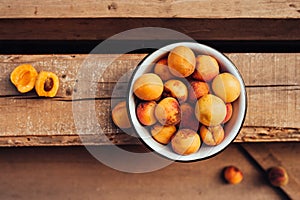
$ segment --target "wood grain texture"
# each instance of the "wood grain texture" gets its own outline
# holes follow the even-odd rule
[[[127,81],[130,76],[127,72],[135,68],[138,63],[147,55],[144,54],[128,54],[124,55],[93,55],[86,60],[87,55],[0,55],[0,144],[6,146],[53,145],[80,145],[80,136],[86,144],[135,144],[139,143],[137,138],[129,136],[112,124],[110,114],[111,106],[125,97]],[[288,54],[238,53],[226,54],[235,63],[243,77],[246,85],[248,100],[248,109],[244,126],[235,142],[270,141],[300,141],[300,111],[299,91],[300,86],[299,77],[300,54],[294,53]],[[49,70],[57,73],[60,78],[60,88],[56,98],[38,98],[34,91],[24,95],[19,94],[9,80],[9,75],[13,68],[22,63],[30,63],[39,70]],[[96,91],[82,93],[76,102],[94,103],[98,123],[87,122],[89,127],[81,131],[78,137],[72,110],[72,97],[78,97],[76,89],[78,71],[84,66],[105,66],[110,64],[101,76],[91,83],[91,87],[95,87]],[[116,83],[123,75],[123,79],[114,92]],[[90,112],[84,120],[89,119]],[[116,59],[111,64],[110,59]],[[98,128],[102,127],[103,132]]]
[[[272,167],[276,167],[280,166],[284,168],[288,171],[289,180],[287,185],[283,186],[281,186],[281,189],[288,195],[290,199],[299,199],[300,197],[300,185],[299,180],[300,182],[299,176],[294,176],[293,170],[294,171],[299,169],[299,163],[300,165],[299,159],[296,159],[297,155],[295,158],[291,163],[291,159],[290,160],[290,162],[286,162],[288,159],[283,156],[279,156],[284,154],[279,150],[282,150],[284,146],[277,146],[282,147],[276,150],[265,144],[258,144],[260,145],[254,144],[249,145],[247,144],[243,144],[242,146],[249,154],[260,166],[262,168],[267,172],[268,169]],[[289,149],[291,150],[286,153],[289,154],[293,151],[293,154],[296,155],[299,153],[297,146],[291,146]],[[285,147],[286,150],[289,147]],[[292,156],[285,156],[288,157],[292,158],[290,157]]]
[[[275,188],[271,187],[265,178],[263,172],[247,159],[236,144],[233,144],[223,152],[215,157],[201,162],[187,163],[173,163],[165,168],[153,172],[141,174],[127,173],[123,173],[108,167],[98,161],[83,147],[71,147],[65,148],[61,147],[41,148],[2,148],[0,152],[0,160],[6,162],[0,162],[0,166],[2,173],[0,181],[0,189],[1,187],[0,199],[10,200],[21,199],[42,199],[46,200],[59,199],[67,199],[78,200],[87,199],[91,200],[104,199],[114,200],[125,199],[138,200],[142,199],[153,200],[161,199],[170,200],[182,199],[183,195],[185,199],[201,199],[205,200],[216,199],[255,199],[260,200],[269,199],[276,200],[287,198]],[[244,180],[238,185],[233,186],[226,184],[221,177],[222,168],[228,165],[237,165],[244,173]],[[282,150],[285,154],[281,153],[280,155],[292,155],[287,159],[296,158],[297,154]],[[141,148],[133,147],[127,150],[143,152]],[[295,176],[299,175],[300,170],[296,171],[292,174]],[[100,150],[105,149],[105,146],[100,146]],[[147,164],[153,164],[146,161],[143,162]],[[289,162],[292,165],[297,162]]]
[[[300,19],[256,19],[246,18],[248,19],[226,19],[184,18],[114,18],[64,19],[26,19],[0,19],[0,40],[103,40],[121,32],[131,29],[146,27],[161,27],[171,29],[187,35],[196,40],[267,40],[300,40]],[[127,39],[138,40],[149,40],[149,36],[144,34],[139,34]],[[178,38],[173,38],[169,35],[166,37],[160,34],[159,38],[169,40]]]
[[[132,1],[124,1],[120,0],[108,1],[87,0],[83,2],[79,0],[69,0],[65,1],[53,0],[38,1],[36,0],[26,1],[16,0],[12,1],[8,0],[1,0],[1,6],[0,8],[1,18],[73,18],[77,17],[82,18],[89,18],[130,17],[168,18],[298,18],[300,14],[299,10],[300,6],[300,2],[297,0],[287,0],[281,1],[277,0],[273,1],[263,0],[248,1],[234,0],[222,1],[224,0],[205,0],[197,1],[189,0],[181,1],[177,0],[173,1],[140,1],[136,0]]]

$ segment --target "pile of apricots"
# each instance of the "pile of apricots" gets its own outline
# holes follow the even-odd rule
[[[183,46],[177,46],[169,52],[167,56],[157,61],[153,66],[153,70],[138,77],[133,84],[133,91],[138,103],[136,109],[137,117],[140,123],[149,129],[149,134],[159,143],[165,145],[169,144],[175,153],[182,155],[187,155],[192,154],[198,151],[202,143],[212,146],[220,144],[226,136],[224,127],[231,118],[233,111],[233,103],[239,96],[241,91],[241,87],[237,78],[230,73],[221,71],[218,61],[214,57],[207,55],[196,55],[190,48]],[[114,122],[117,124],[118,122],[113,113]]]

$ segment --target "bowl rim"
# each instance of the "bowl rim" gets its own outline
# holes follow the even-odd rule
[[[176,42],[164,46],[145,56],[137,65],[133,71],[128,82],[127,92],[126,93],[126,106],[128,114],[128,117],[131,124],[132,128],[137,135],[139,140],[140,141],[150,150],[157,154],[158,155],[163,157],[169,160],[177,162],[186,163],[196,162],[208,159],[213,157],[219,154],[229,147],[237,137],[241,130],[245,121],[248,107],[247,95],[246,86],[243,78],[240,72],[236,66],[231,60],[230,58],[223,53],[211,47],[201,43],[195,42]],[[189,160],[173,159],[157,151],[152,147],[144,141],[144,140],[137,129],[137,127],[135,126],[131,116],[130,106],[129,104],[130,98],[133,93],[131,94],[130,93],[131,88],[133,80],[140,67],[141,66],[142,66],[145,61],[155,53],[159,51],[164,50],[172,46],[176,47],[177,46],[185,46],[187,45],[199,45],[211,50],[215,51],[223,56],[234,67],[238,75],[240,76],[242,84],[241,87],[244,92],[245,102],[245,106],[244,113],[242,119],[241,124],[237,131],[235,135],[226,146],[214,153],[208,156],[200,158],[191,159]],[[199,148],[200,149],[203,144],[203,142],[201,142],[201,144]],[[184,156],[178,154],[179,157]],[[166,146],[168,145],[163,145]]]

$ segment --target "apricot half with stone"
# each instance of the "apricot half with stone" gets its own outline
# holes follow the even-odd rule
[[[175,135],[171,141],[173,151],[181,155],[188,155],[196,152],[199,150],[201,143],[199,135],[194,131],[190,129],[180,129]]]
[[[19,92],[24,93],[31,91],[34,88],[37,76],[38,76],[38,74],[36,70],[32,65],[28,64],[22,64],[15,68],[10,75],[10,79],[11,81],[16,87]]]
[[[41,71],[38,76],[35,85],[35,89],[37,93],[39,96],[50,97],[54,97],[56,94],[58,90],[59,86],[59,79],[56,74],[46,71]]]
[[[160,77],[157,75],[153,73],[146,73],[141,76],[134,82],[133,87],[133,91],[134,93],[139,99],[149,101],[158,99],[161,95],[163,91],[164,87],[163,88],[163,83]]]
[[[155,115],[157,120],[163,125],[169,126],[170,125],[175,125],[179,123],[181,119],[181,112],[179,104],[175,98],[171,97],[167,97],[167,98],[162,99],[157,105],[155,109]]]
[[[196,102],[195,109],[195,115],[198,120],[204,125],[209,126],[215,126],[221,124],[224,119],[226,115],[226,107],[224,102],[220,98],[216,96],[211,94],[207,94],[202,97]]]
[[[168,56],[168,64],[170,72],[174,75],[178,77],[186,77],[190,75],[194,72],[195,68],[196,61],[194,53],[190,48],[183,46],[179,46],[177,47],[176,47],[172,50],[171,51]]]
[[[235,101],[239,96],[241,91],[241,87],[239,82],[237,78],[233,75],[229,73],[222,73],[218,75],[213,79],[212,86],[213,92],[225,102],[228,103]]]

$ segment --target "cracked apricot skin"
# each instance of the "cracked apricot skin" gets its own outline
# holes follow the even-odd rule
[[[10,75],[10,79],[11,81],[16,87],[19,92],[24,93],[31,91],[34,88],[35,84],[38,74],[36,70],[32,65],[28,64],[22,64],[15,68]]]
[[[54,97],[56,94],[58,90],[59,86],[59,79],[57,75],[51,72],[45,71],[41,71],[38,76],[35,85],[35,89],[37,93],[39,96],[50,97]]]

